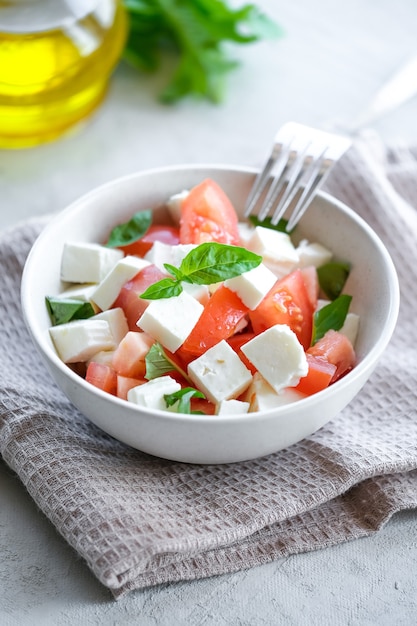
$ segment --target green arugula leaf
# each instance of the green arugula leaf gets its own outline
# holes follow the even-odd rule
[[[190,382],[189,378],[185,371],[172,360],[168,356],[159,342],[155,342],[150,349],[145,357],[146,372],[144,378],[150,380],[158,377],[173,371],[179,372],[186,380]]]
[[[113,228],[109,236],[106,246],[111,247],[121,247],[132,243],[142,238],[149,228],[152,222],[152,210],[144,210],[134,214],[130,220],[124,223],[120,224]]]
[[[176,411],[179,413],[191,414],[191,398],[195,397],[205,399],[205,395],[200,391],[196,389],[190,387],[186,387],[181,389],[178,391],[171,394],[165,394],[164,397],[166,404],[167,408],[173,406],[177,404]]]
[[[182,284],[175,279],[169,277],[160,280],[155,283],[151,285],[141,294],[140,293],[140,298],[148,300],[154,300],[173,297],[178,296],[183,290]]]
[[[317,268],[317,273],[320,286],[322,290],[327,296],[329,299],[333,300],[339,296],[343,289],[350,272],[350,264],[343,262],[329,262]]]
[[[287,228],[288,220],[281,218],[276,225],[272,224],[272,218],[267,216],[264,220],[259,220],[257,216],[250,215],[249,218],[250,222],[255,226],[260,226],[281,232],[288,233]]]
[[[95,311],[90,303],[77,300],[61,298],[57,298],[46,296],[45,300],[49,315],[54,326],[70,322],[74,320],[87,319],[95,315]]]
[[[345,294],[339,296],[334,300],[317,311],[314,315],[313,322],[312,345],[313,345],[326,334],[327,330],[340,330],[344,324],[350,305],[352,298],[352,296]]]

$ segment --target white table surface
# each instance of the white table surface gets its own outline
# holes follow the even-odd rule
[[[241,68],[229,76],[227,98],[221,106],[189,101],[172,108],[158,104],[154,97],[163,82],[163,76],[141,77],[125,66],[118,67],[105,103],[88,123],[60,141],[25,151],[0,151],[0,228],[5,228],[29,217],[61,210],[72,200],[109,179],[141,169],[180,163],[222,163],[257,166],[263,162],[277,128],[290,119],[313,125],[332,119],[351,120],[359,113],[377,89],[399,65],[417,52],[417,5],[415,0],[314,0],[260,0],[257,4],[284,27],[286,34],[282,40],[233,49],[242,62]],[[180,583],[134,592],[117,603],[39,511],[16,476],[0,460],[0,624],[5,626],[118,624],[215,626],[230,625],[404,625],[417,624],[417,513],[410,511],[395,516],[380,532],[370,537],[313,553],[297,555],[239,573],[192,582]],[[417,142],[417,97],[373,126],[386,141]]]

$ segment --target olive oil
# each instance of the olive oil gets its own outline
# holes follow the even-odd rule
[[[103,99],[110,75],[121,55],[125,42],[127,26],[125,10],[119,0],[0,0],[0,148],[15,148],[32,146],[56,138],[93,111]]]

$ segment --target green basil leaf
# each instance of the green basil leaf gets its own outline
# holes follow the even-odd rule
[[[70,321],[82,319],[87,319],[95,315],[94,309],[90,303],[72,299],[48,297],[48,295],[45,299],[48,312],[54,326],[70,322]]]
[[[114,227],[110,234],[106,245],[109,247],[120,247],[128,245],[142,238],[149,228],[152,222],[152,210],[144,210],[134,214],[130,220]]]
[[[159,299],[168,298],[180,295],[183,290],[181,283],[174,279],[170,278],[165,278],[149,286],[140,296],[140,298],[150,300],[154,300]]]
[[[320,286],[322,290],[329,299],[333,300],[339,296],[343,289],[350,272],[350,264],[345,262],[329,262],[317,268],[317,273]]]
[[[200,391],[190,387],[186,387],[181,389],[178,391],[171,394],[165,394],[164,397],[167,407],[167,408],[173,406],[177,403],[176,409],[178,413],[191,414],[191,398],[195,397],[200,398],[205,398],[204,394]]]
[[[312,345],[313,345],[326,334],[327,330],[340,330],[344,324],[350,305],[352,298],[352,296],[345,294],[339,296],[334,300],[317,311],[314,315],[313,322]]]
[[[183,275],[182,273],[179,269],[172,265],[168,263],[164,263],[164,266],[166,270],[174,276],[176,280],[180,280],[179,281],[183,279]]]
[[[288,234],[287,228],[288,220],[281,218],[276,225],[272,224],[272,217],[267,217],[263,220],[259,220],[257,216],[250,215],[249,218],[250,222],[255,226],[259,226],[286,233]]]
[[[150,349],[145,357],[146,372],[145,373],[145,379],[150,380],[158,377],[173,371],[177,371],[189,382],[189,376],[172,360],[168,356],[159,342],[155,342]]]
[[[193,249],[185,256],[180,265],[179,269],[182,274],[182,280],[190,283],[204,285],[216,283],[242,274],[258,266],[262,261],[262,257],[241,247],[223,244],[215,242],[208,242],[200,245]]]

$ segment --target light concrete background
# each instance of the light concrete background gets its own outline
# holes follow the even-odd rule
[[[350,121],[358,114],[384,80],[417,51],[417,5],[414,0],[350,0],[297,0],[260,0],[256,3],[285,28],[286,36],[280,40],[232,50],[243,63],[229,78],[226,100],[220,107],[204,102],[184,102],[174,108],[161,105],[154,99],[165,77],[141,77],[125,66],[118,67],[105,103],[88,123],[60,141],[26,151],[0,151],[0,228],[30,217],[60,210],[82,194],[112,178],[145,168],[182,163],[222,163],[257,166],[263,162],[278,126],[291,119],[314,125],[333,120]],[[417,623],[417,514],[411,511],[396,516],[377,535],[317,552],[298,555],[240,573],[192,582],[173,584],[141,591],[116,602],[37,509],[16,476],[0,461],[0,624],[4,626],[117,624],[214,626],[231,625],[409,626]],[[387,142],[417,143],[417,97],[373,126]]]

